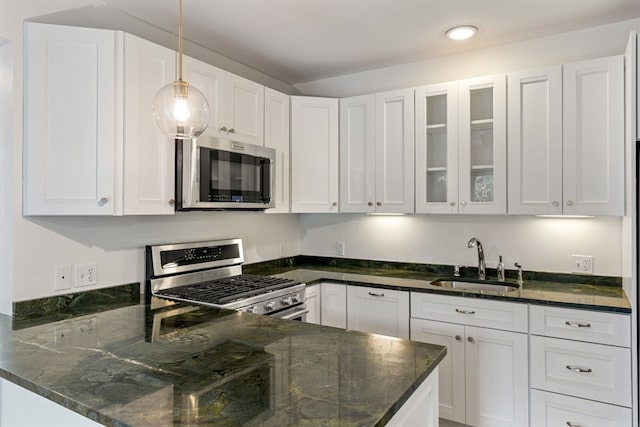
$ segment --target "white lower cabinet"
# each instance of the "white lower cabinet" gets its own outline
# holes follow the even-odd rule
[[[531,394],[531,427],[569,426],[580,427],[616,427],[632,425],[632,409],[592,401],[559,394],[532,389]]]
[[[347,328],[354,330],[379,334],[408,339],[409,335],[409,293],[405,291],[355,286],[347,286]]]
[[[320,297],[321,315],[320,320],[322,325],[336,327],[346,329],[347,325],[347,314],[346,285],[334,283],[320,283]]]
[[[317,285],[307,286],[305,293],[305,302],[309,311],[306,316],[306,323],[321,324],[321,319],[320,288],[320,284],[315,284]]]
[[[419,293],[411,293],[411,339],[447,346],[447,355],[439,366],[439,381],[440,417],[446,419],[472,426],[509,426],[518,427],[528,425],[529,400],[528,361],[528,336],[526,332],[526,305]],[[524,330],[520,330],[520,319],[514,322],[502,321],[503,328],[513,328],[515,324],[515,330],[503,330],[475,326],[474,316],[481,315],[478,323],[486,322],[489,312],[496,318],[524,319]],[[442,310],[451,310],[451,316],[459,315],[457,323],[440,321],[446,314]],[[424,309],[428,306],[441,308],[432,312]],[[456,301],[460,302],[457,307],[453,305]]]
[[[439,368],[437,366],[428,377],[423,382],[386,425],[386,427],[438,427],[439,423],[438,406],[438,380],[439,376],[438,372]]]
[[[538,306],[531,305],[530,309],[531,323],[531,364],[530,368],[532,412],[531,426],[564,425],[586,427],[605,426],[630,427],[632,399],[630,315]]]

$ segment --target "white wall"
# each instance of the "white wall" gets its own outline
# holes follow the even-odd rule
[[[607,25],[540,38],[454,55],[441,57],[358,73],[294,85],[302,94],[335,97],[344,97],[456,80],[473,77],[526,69],[624,53],[626,42],[631,30],[640,29],[640,18]]]
[[[591,218],[579,219],[557,218],[542,218],[523,216],[415,215],[401,216],[372,216],[353,214],[327,215],[316,214],[301,216],[302,238],[300,249],[303,254],[322,256],[336,256],[336,241],[345,242],[345,257],[350,258],[441,264],[477,266],[477,250],[467,248],[467,242],[472,237],[478,237],[483,244],[488,267],[495,267],[500,254],[508,269],[513,269],[514,262],[520,262],[525,270],[532,270],[571,273],[572,267],[571,254],[594,255],[594,274],[619,276],[621,269],[620,218]]]
[[[0,148],[0,202],[0,249],[0,283],[10,283],[13,274],[11,245],[12,239],[12,215],[13,201],[12,194],[13,180],[12,169],[13,149],[12,142],[13,66],[13,47],[11,42],[0,38],[0,101]],[[12,293],[12,288],[3,289],[0,284],[0,313],[7,313],[11,311]]]

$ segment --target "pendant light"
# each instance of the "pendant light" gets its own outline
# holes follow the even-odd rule
[[[177,65],[177,80],[163,87],[157,92],[152,105],[152,116],[155,123],[164,134],[174,139],[190,139],[195,138],[202,134],[207,128],[209,119],[209,105],[206,98],[202,92],[182,79],[183,31],[182,0],[179,0],[178,50]]]

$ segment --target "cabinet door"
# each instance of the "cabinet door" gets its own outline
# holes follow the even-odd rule
[[[416,213],[458,213],[458,107],[457,82],[443,84],[426,86],[416,89],[415,94],[415,133],[416,137],[415,156],[415,193]]]
[[[115,202],[120,197],[114,185],[115,152],[122,145],[121,121],[116,117],[123,112],[116,84],[121,80],[115,62],[122,43],[122,32],[34,23],[25,23],[24,182],[24,215],[111,215],[119,212]]]
[[[408,89],[375,94],[376,108],[376,130],[375,134],[376,144],[376,183],[375,187],[376,195],[376,212],[385,213],[411,213],[415,212],[414,201],[414,97],[413,89]]]
[[[345,329],[347,326],[347,308],[346,285],[342,284],[328,283],[321,283],[321,321],[322,325],[331,326]]]
[[[338,213],[338,99],[293,96],[291,100],[291,156],[292,166],[291,197],[292,213]]]
[[[569,64],[563,67],[563,143],[563,174],[564,214],[609,215],[624,215],[624,84],[623,55]]]
[[[316,284],[318,285],[307,286],[305,293],[305,302],[309,311],[306,316],[306,323],[321,324],[321,309],[320,290],[321,284]]]
[[[409,339],[409,292],[356,286],[347,286],[347,328],[354,330],[380,334]]]
[[[459,81],[459,213],[484,214],[506,214],[506,75],[497,75],[488,77]]]
[[[264,146],[276,149],[276,155],[275,166],[276,170],[275,183],[275,208],[266,210],[269,213],[285,213],[290,211],[289,203],[290,199],[290,162],[289,158],[290,152],[290,129],[289,125],[290,107],[289,96],[269,88],[265,88],[265,125]]]
[[[405,403],[398,410],[385,426],[390,427],[439,427],[438,396],[438,366],[432,372],[413,393]]]
[[[562,74],[561,65],[543,69],[523,71],[508,74],[508,115],[509,119],[508,130],[508,165],[508,213],[513,214],[562,214]]]
[[[124,214],[131,215],[158,214],[174,214],[175,180],[175,141],[166,137],[154,124],[150,112],[150,106],[158,90],[175,80],[175,52],[166,48],[129,34],[125,34],[124,76],[126,84],[124,93],[125,109],[124,176],[123,180],[124,190]]]
[[[228,138],[234,141],[244,142],[256,145],[263,145],[264,141],[264,86],[230,73],[226,73],[226,77],[227,97],[226,95],[227,112],[226,117]]]
[[[375,212],[375,139],[375,94],[355,97],[340,99],[340,212]]]
[[[226,113],[226,76],[227,72],[211,65],[190,57],[183,56],[183,78],[190,84],[194,86],[204,94],[209,104],[210,113],[209,124],[204,133],[209,136],[228,138],[228,133],[220,128],[227,126]]]
[[[527,334],[466,326],[466,403],[467,413],[466,424],[473,426],[507,426],[516,427],[528,425],[528,355]]]
[[[451,323],[433,321],[411,318],[411,340],[447,346],[447,355],[438,366],[439,372],[439,417],[464,424],[466,419],[465,390],[465,333],[464,326]]]

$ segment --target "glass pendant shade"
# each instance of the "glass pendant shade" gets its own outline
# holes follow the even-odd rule
[[[195,87],[180,79],[161,88],[154,98],[152,106],[152,116],[155,123],[162,132],[171,138],[178,139],[190,139],[198,137],[206,130],[209,120],[209,104],[203,93]]]

